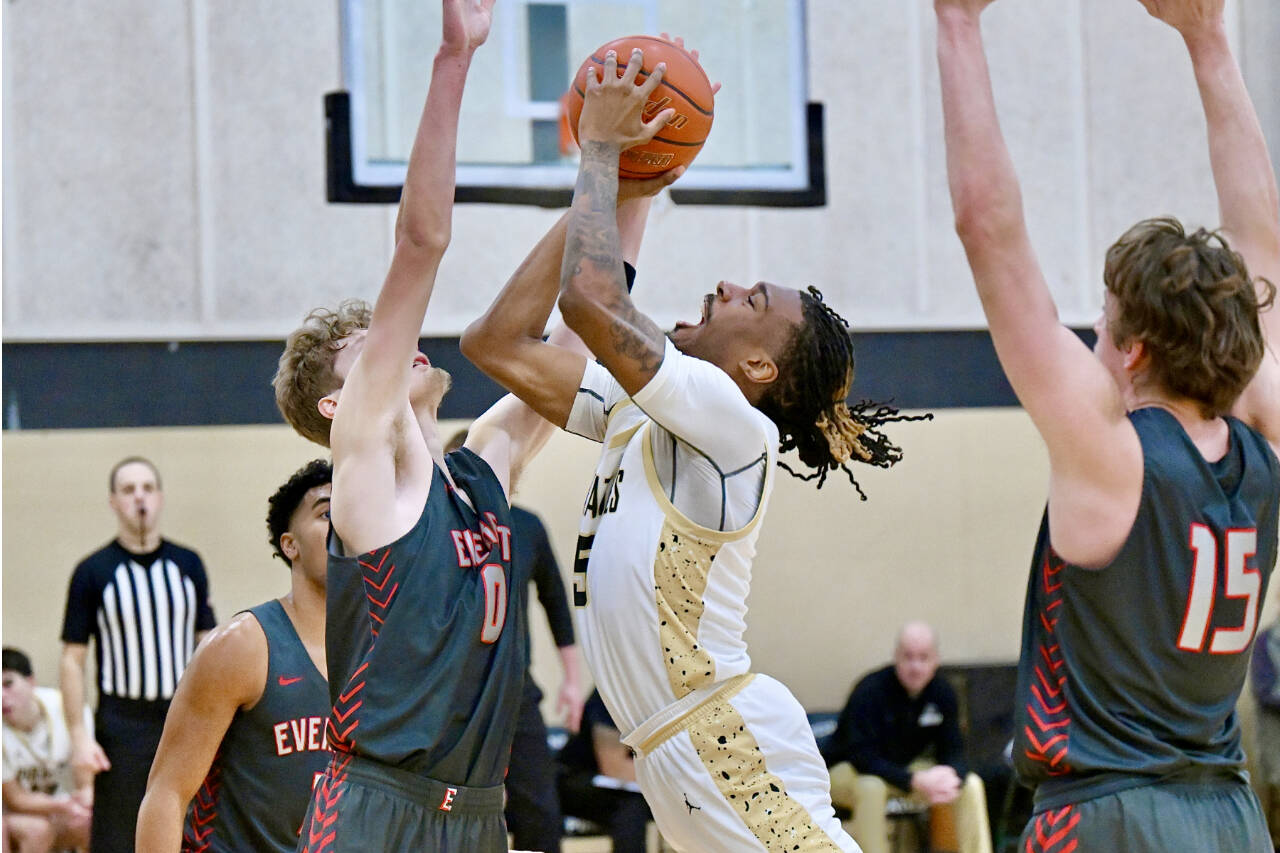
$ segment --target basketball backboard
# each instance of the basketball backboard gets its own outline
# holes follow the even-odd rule
[[[820,109],[807,104],[804,0],[497,0],[493,31],[472,67],[463,103],[458,142],[458,200],[567,205],[578,167],[559,101],[580,63],[599,45],[624,35],[670,33],[682,36],[690,48],[697,48],[710,79],[724,83],[715,103],[715,124],[705,147],[679,186],[677,202],[816,206],[824,202]],[[329,200],[391,202],[398,196],[440,33],[440,4],[408,0],[343,0],[341,25],[344,92],[331,93],[325,101],[329,120]]]

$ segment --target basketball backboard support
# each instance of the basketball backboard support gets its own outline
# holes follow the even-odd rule
[[[825,203],[821,106],[807,103],[804,0],[518,0],[497,0],[493,32],[472,68],[462,106],[458,143],[457,200],[568,206],[578,167],[559,101],[581,61],[600,44],[625,35],[671,32],[699,51],[708,76],[725,84],[716,99],[714,125],[706,146],[672,195],[681,203],[817,207]],[[343,90],[326,95],[329,201],[395,203],[399,192],[440,33],[440,5],[413,0],[341,0]]]

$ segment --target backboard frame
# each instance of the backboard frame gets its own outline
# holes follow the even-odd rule
[[[324,99],[326,123],[326,198],[331,203],[392,204],[399,201],[405,165],[402,161],[374,161],[366,153],[370,148],[364,136],[364,113],[368,109],[362,43],[362,9],[369,0],[344,0],[340,3],[344,89],[328,93]],[[792,122],[790,163],[785,169],[747,169],[693,166],[671,195],[674,202],[686,204],[783,207],[814,207],[826,204],[824,118],[822,106],[805,100],[791,106],[801,112]],[[456,202],[519,204],[556,208],[569,206],[577,170],[576,163],[560,165],[484,165],[461,162],[457,166]],[[805,41],[805,0],[783,0],[794,19],[790,49],[793,83],[807,93],[807,55]],[[526,102],[518,105],[521,117],[548,119],[554,102]],[[526,0],[499,0],[498,15],[507,7],[515,7]],[[600,0],[555,0],[566,5],[594,3]]]

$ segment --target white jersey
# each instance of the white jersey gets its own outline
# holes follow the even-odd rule
[[[624,734],[693,691],[748,672],[750,663],[744,638],[746,605],[760,520],[769,502],[777,456],[777,426],[750,404],[730,376],[711,363],[682,354],[668,340],[661,368],[632,399],[600,364],[588,363],[566,428],[605,446],[584,506],[574,570],[574,595],[583,650],[610,712]]]
[[[48,794],[69,793],[74,790],[70,764],[71,758],[70,736],[63,715],[63,706],[60,692],[53,688],[35,687],[34,699],[40,707],[40,713],[33,729],[28,732],[21,731],[6,722],[3,726],[3,783],[17,780],[25,791]],[[87,731],[92,735],[93,725],[91,712],[86,706],[84,713]]]

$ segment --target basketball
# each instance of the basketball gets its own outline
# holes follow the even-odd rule
[[[674,108],[675,114],[649,142],[623,151],[620,158],[620,178],[649,178],[692,162],[704,144],[713,122],[714,100],[711,83],[702,67],[690,53],[670,41],[650,36],[628,36],[604,44],[592,53],[577,71],[567,94],[567,120],[575,142],[578,137],[578,124],[583,106],[587,72],[593,73],[600,79],[607,51],[614,50],[618,58],[618,76],[622,76],[634,49],[639,48],[644,52],[642,69],[637,77],[637,83],[643,81],[659,63],[665,62],[667,67],[660,85],[654,90],[643,112],[646,120],[667,108]]]

